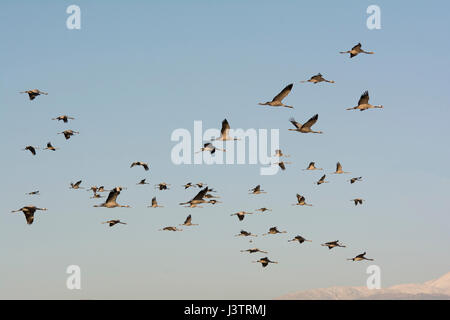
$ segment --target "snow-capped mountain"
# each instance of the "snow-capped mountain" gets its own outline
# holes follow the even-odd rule
[[[450,300],[450,272],[437,279],[428,281],[421,284],[402,284],[393,286],[383,289],[369,289],[365,287],[334,287],[308,290],[287,294],[276,299],[283,300],[365,300],[369,299],[402,300],[429,299]]]

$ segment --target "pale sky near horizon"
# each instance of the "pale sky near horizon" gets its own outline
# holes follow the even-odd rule
[[[2,71],[0,75],[0,133],[2,137],[0,224],[0,298],[50,299],[271,299],[293,291],[340,285],[362,286],[366,283],[368,263],[345,260],[365,251],[381,269],[382,286],[431,280],[450,271],[449,205],[446,196],[450,186],[449,159],[449,46],[445,32],[449,29],[448,2],[369,1],[321,2],[283,1],[40,1],[1,1],[0,6],[0,27],[2,31]],[[290,155],[288,169],[273,176],[259,176],[260,165],[175,165],[171,162],[172,132],[180,127],[192,131],[195,119],[203,121],[203,128],[218,128],[225,117],[233,128],[279,129],[281,149]],[[69,190],[69,183],[82,180],[84,185],[126,186],[117,201],[133,208],[92,208],[105,199],[91,199],[86,190]],[[204,182],[219,191],[223,203],[192,209],[177,205],[192,198],[199,189],[184,190],[181,185],[188,182]],[[315,128],[324,131],[323,135],[302,134],[288,131],[290,116],[303,122],[316,113],[320,116]],[[301,171],[312,160],[328,174],[339,160],[350,175],[326,175],[330,183],[318,186],[313,183],[324,173]],[[270,99],[290,82],[295,86],[284,102],[294,105],[294,109],[262,107],[256,104]],[[67,290],[66,285],[68,265],[80,265],[82,274],[82,290]],[[344,110],[355,105],[364,90],[369,90],[371,102],[385,108],[361,112]],[[73,3],[81,7],[81,30],[66,29],[67,7]],[[366,29],[367,7],[374,4],[381,7],[381,30]],[[36,212],[34,224],[28,227],[22,214],[9,213],[29,204],[50,209],[46,212]],[[242,229],[261,235],[273,225],[289,233],[256,238],[254,243],[235,235]],[[189,213],[199,225],[176,233],[156,231],[163,226],[181,224]],[[250,262],[266,255],[239,252],[255,246],[268,252],[267,257],[280,263],[265,268]],[[240,210],[251,211],[264,206],[274,209],[271,213],[248,216],[241,222],[229,215]],[[358,42],[374,55],[359,55],[352,59],[337,52],[348,50]],[[299,84],[318,72],[337,83]],[[36,87],[50,94],[31,100],[18,92]],[[293,207],[296,193],[304,194],[313,207]],[[319,244],[338,239],[348,247],[329,250]],[[64,113],[77,119],[67,125],[50,119]],[[67,141],[57,133],[69,128],[81,133]],[[129,223],[110,228],[100,222],[116,218]],[[151,171],[129,167],[132,161],[147,161]],[[248,189],[260,183],[267,194],[248,195]],[[286,241],[298,234],[314,242],[301,244]],[[164,181],[171,184],[171,190],[157,191],[152,185]],[[36,156],[21,150],[29,144],[41,147]],[[153,195],[164,208],[147,209]],[[61,149],[53,153],[42,149],[48,141]],[[367,201],[357,208],[349,200],[359,196]],[[364,181],[351,185],[346,181],[354,176],[363,176]],[[30,197],[24,193],[40,189],[41,196]],[[137,187],[136,183],[146,177],[150,185]]]

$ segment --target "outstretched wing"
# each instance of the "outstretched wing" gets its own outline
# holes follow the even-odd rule
[[[223,136],[227,136],[228,134],[229,129],[230,131],[230,126],[227,120],[228,119],[224,119],[222,122],[221,135]]]
[[[208,191],[208,187],[206,187],[200,191],[192,200],[202,200],[205,196]]]
[[[118,196],[121,193],[118,191],[115,190],[117,189],[113,189],[109,194],[107,199],[105,203],[116,202],[116,200]]]
[[[326,175],[323,175],[320,179],[319,181],[324,181],[326,177]]]
[[[336,168],[336,172],[342,171],[342,164],[341,166],[340,162],[337,162]]]
[[[145,163],[143,163],[142,166],[144,167],[145,171],[148,171],[149,169],[148,165]]]
[[[273,98],[272,102],[279,101],[277,102],[281,102],[290,92],[292,90],[293,84],[289,84],[277,95]]]
[[[156,206],[157,204],[156,197],[153,197],[152,200],[152,206]]]
[[[302,127],[305,128],[309,128],[315,124],[317,122],[318,118],[318,114],[315,115],[311,118],[304,124],[303,125]]]
[[[191,223],[192,218],[191,215],[188,215],[185,221],[184,220],[184,224],[187,224]]]
[[[368,91],[365,91],[361,96],[358,102],[358,106],[360,105],[367,104],[369,101],[369,95]]]
[[[361,43],[359,43],[353,47],[352,50],[360,50],[361,48]]]
[[[300,129],[302,126],[302,124],[297,122],[296,122],[294,118],[290,118],[289,120],[296,128]]]

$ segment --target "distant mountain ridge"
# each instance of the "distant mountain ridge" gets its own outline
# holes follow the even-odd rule
[[[450,271],[438,279],[428,281],[421,284],[402,284],[393,286],[383,289],[369,289],[366,287],[335,287],[315,289],[290,293],[277,298],[277,300],[431,300],[435,299],[442,300],[450,300]]]

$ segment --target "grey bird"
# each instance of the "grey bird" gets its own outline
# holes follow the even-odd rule
[[[314,133],[321,134],[324,132],[320,131],[315,131],[310,128],[317,122],[318,118],[318,114],[316,114],[307,121],[306,123],[302,124],[298,122],[293,118],[290,118],[290,122],[295,126],[295,129],[287,129],[290,131],[294,131],[304,133]]]
[[[49,209],[45,208],[39,208],[35,206],[25,206],[20,209],[11,211],[13,213],[19,212],[23,212],[25,216],[27,224],[30,225],[33,223],[34,219],[34,214],[37,210],[42,211],[46,211]]]
[[[368,52],[361,49],[361,43],[359,43],[353,47],[352,48],[351,50],[339,52],[342,54],[350,53],[350,58],[352,58],[359,54],[360,53],[370,54],[374,54],[374,52]]]
[[[280,107],[293,108],[293,106],[283,104],[282,101],[291,91],[293,87],[293,86],[292,82],[291,84],[287,85],[283,90],[272,99],[272,101],[268,101],[264,103],[257,103],[260,105],[268,105],[274,107]]]

